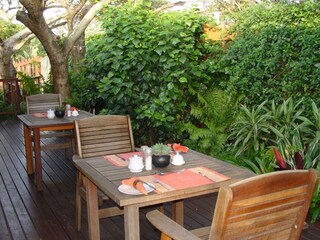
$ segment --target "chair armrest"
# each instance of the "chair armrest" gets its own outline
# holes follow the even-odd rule
[[[157,210],[153,210],[155,211],[148,212],[146,215],[147,219],[158,229],[170,237],[176,240],[184,240],[186,239],[191,240],[197,240],[201,239],[194,235],[190,232],[174,221]]]
[[[72,156],[72,160],[74,161],[77,160],[81,160],[82,159],[79,155],[75,154]]]

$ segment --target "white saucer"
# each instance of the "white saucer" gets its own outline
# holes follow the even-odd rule
[[[185,161],[179,162],[170,161],[172,162],[170,163],[176,166],[180,166],[185,164]]]
[[[143,169],[144,168],[140,169],[130,169],[129,167],[130,172],[137,173],[142,171]]]
[[[120,185],[118,188],[119,191],[125,194],[132,195],[140,195],[144,193],[142,193],[136,189],[126,185]],[[148,193],[153,191],[154,189],[149,186],[145,184],[143,184],[143,185]],[[153,186],[152,183],[151,185]]]

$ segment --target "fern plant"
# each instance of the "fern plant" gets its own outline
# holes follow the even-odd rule
[[[213,89],[203,96],[198,95],[198,104],[191,105],[191,109],[190,113],[194,118],[193,120],[185,124],[184,128],[188,133],[190,137],[188,144],[188,146],[210,155],[213,155],[221,150],[227,138],[227,130],[235,117],[235,110],[238,102],[238,98],[229,96],[221,90]]]

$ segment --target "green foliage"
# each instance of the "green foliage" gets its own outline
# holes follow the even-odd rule
[[[3,92],[1,88],[0,90],[0,112],[12,112],[13,114],[14,110],[15,112],[16,106],[12,104],[8,104],[10,105],[4,103],[3,98]],[[8,115],[0,114],[0,120],[2,120],[14,117],[14,115]]]
[[[213,89],[207,92],[204,96],[198,95],[198,104],[195,103],[191,104],[191,108],[190,115],[195,117],[185,124],[184,129],[189,135],[189,139],[184,141],[186,144],[196,150],[211,155],[217,154],[222,149],[227,137],[227,133],[226,129],[228,129],[235,118],[235,116],[238,100],[222,91],[223,90]]]
[[[210,64],[204,60],[208,52],[203,43],[202,32],[202,25],[206,20],[194,13],[187,14],[175,12],[173,13],[157,14],[138,6],[126,5],[122,7],[108,7],[102,17],[105,34],[93,38],[88,42],[86,59],[84,64],[85,68],[83,76],[77,76],[76,90],[86,103],[95,106],[99,112],[103,107],[108,114],[130,114],[133,121],[133,127],[143,142],[152,143],[172,139],[177,139],[181,137],[180,125],[188,114],[190,103],[195,101],[195,93],[203,93],[213,80],[208,71]]]
[[[44,93],[54,93],[54,86],[52,78],[50,78],[50,79],[44,82],[41,87],[42,87]]]
[[[320,163],[319,165],[320,159],[320,111],[319,109],[313,101],[312,103],[313,116],[311,119],[309,123],[310,128],[306,131],[305,131],[308,141],[308,147],[305,152],[304,150],[305,167],[308,168],[317,168],[319,172],[320,170]]]
[[[237,92],[246,96],[243,102],[251,106],[268,99],[274,99],[277,103],[283,99],[291,98],[298,99],[304,97],[305,104],[309,102],[313,99],[318,105],[320,102],[320,98],[314,99],[314,96],[319,96],[320,92],[320,44],[319,40],[320,36],[320,3],[306,1],[298,4],[270,3],[257,4],[245,10],[234,16],[236,21],[232,28],[232,32],[236,33],[236,38],[229,46],[228,50],[221,62],[230,79],[222,83],[222,87]]]
[[[55,108],[53,109],[58,110],[65,110],[65,107],[63,106],[55,106]]]
[[[269,169],[271,162],[260,162],[257,158],[265,160],[264,149],[268,149],[275,147],[278,149],[288,165],[293,169],[298,169],[298,164],[296,154],[299,154],[304,162],[304,168],[320,168],[319,160],[320,156],[319,139],[320,134],[319,127],[319,109],[313,101],[312,106],[314,117],[311,119],[307,118],[304,111],[305,107],[302,100],[298,102],[290,98],[277,106],[274,100],[270,103],[270,107],[267,106],[265,101],[256,108],[253,107],[251,110],[243,105],[240,109],[240,113],[239,117],[233,124],[229,137],[230,143],[236,151],[236,156],[244,157],[253,162],[262,173],[264,171],[260,164],[262,164]],[[257,171],[251,164],[249,164],[252,170]]]
[[[233,142],[233,146],[234,150],[237,149],[236,156],[243,154],[249,159],[255,158],[259,152],[265,148],[267,144],[268,139],[267,135],[270,133],[269,126],[270,115],[266,111],[264,106],[266,103],[265,101],[258,106],[250,109],[243,105],[240,108],[240,112],[238,117],[232,126],[230,130],[230,134],[228,137],[229,141]]]
[[[299,153],[303,156],[307,153],[310,146],[309,144],[314,131],[310,128],[312,124],[310,120],[304,116],[303,117],[304,106],[302,106],[302,100],[295,102],[290,98],[288,100],[284,101],[281,105],[277,106],[273,100],[272,105],[270,110],[270,114],[272,117],[270,128],[274,135],[270,138],[274,145],[276,145],[287,162],[293,169],[297,169],[295,158],[295,153]]]
[[[18,31],[22,29],[22,27],[21,25],[9,23],[1,19],[0,20],[0,39],[4,40],[18,32]]]
[[[152,151],[153,155],[157,155],[159,156],[164,155],[168,155],[170,153],[171,149],[170,147],[162,143],[158,143],[152,146]]]
[[[244,159],[244,161],[249,169],[250,169],[257,174],[261,174],[266,173],[273,172],[274,170],[277,166],[274,158],[273,151],[270,149],[266,150],[261,150],[259,154],[261,156],[257,157],[257,156],[252,159],[254,160],[250,160]]]
[[[29,76],[22,72],[18,72],[18,77],[21,81],[22,88],[24,93],[24,95],[32,95],[40,93],[40,85],[39,87],[36,83],[35,85],[35,81],[33,77]]]
[[[315,190],[312,200],[312,201],[310,205],[311,223],[313,223],[317,220],[320,215],[320,180],[318,177],[318,183]]]

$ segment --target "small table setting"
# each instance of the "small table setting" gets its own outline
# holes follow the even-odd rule
[[[47,131],[55,131],[74,130],[74,120],[79,119],[86,118],[94,115],[85,111],[79,110],[75,108],[71,111],[71,107],[68,111],[64,108],[58,107],[54,110],[50,109],[44,112],[37,112],[30,114],[17,115],[17,118],[23,123],[24,131],[24,137],[26,157],[27,172],[29,176],[35,172],[35,180],[38,191],[42,191],[42,172],[41,151],[40,136],[40,132]],[[33,164],[33,155],[35,160],[35,171]]]
[[[146,146],[141,146],[141,152],[137,152],[107,156],[103,157],[117,166],[121,165],[123,166],[127,166],[131,173],[141,173],[145,168],[145,171],[152,171],[152,165],[159,169],[152,174],[138,177],[133,175],[131,178],[122,180],[121,184],[118,189],[121,193],[133,195],[147,194],[153,191],[156,193],[161,193],[174,190],[190,188],[223,181],[230,179],[229,177],[212,170],[203,166],[189,168],[189,169],[184,168],[177,170],[169,171],[166,169],[170,164],[176,166],[182,166],[186,163],[184,159],[183,154],[187,153],[189,149],[179,144],[174,143],[169,145],[157,144],[150,148]],[[152,153],[156,153],[158,155],[153,155]]]
[[[243,179],[253,176],[254,174],[246,170],[189,149],[179,144],[166,145],[162,144],[153,147],[142,146],[139,151],[126,153],[122,153],[87,159],[73,160],[77,171],[88,179],[87,188],[87,202],[89,233],[93,236],[99,236],[99,225],[95,224],[98,217],[98,208],[93,206],[91,201],[96,201],[96,197],[97,189],[99,189],[112,199],[118,206],[124,208],[125,234],[125,239],[140,239],[139,222],[139,208],[169,202],[173,202],[173,219],[180,224],[183,224],[183,200],[187,198],[213,193],[218,191],[221,186],[226,186]],[[158,158],[154,156],[160,148],[164,151],[169,153],[169,161],[165,159],[158,160]]]

